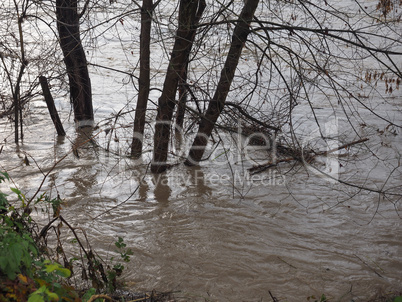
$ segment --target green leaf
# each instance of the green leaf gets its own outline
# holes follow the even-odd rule
[[[8,207],[8,200],[7,202],[6,196],[8,196],[7,194],[0,192],[0,206],[6,207],[7,205]]]
[[[25,200],[26,200],[25,196],[19,189],[15,188],[10,188],[11,190],[12,191],[17,194],[19,199],[22,203],[22,206],[25,207]]]
[[[10,280],[14,280],[16,276],[16,274],[19,270],[18,269],[18,265],[11,261],[11,263],[9,257],[0,257],[0,271],[6,274],[8,279]]]
[[[32,293],[29,297],[28,302],[44,302],[49,300],[50,299],[52,301],[57,301],[59,300],[59,296],[55,293],[50,292],[46,285],[44,285],[39,288],[39,289]]]
[[[115,242],[116,247],[120,249],[126,247],[126,243],[125,245],[123,238],[122,237],[118,237],[118,241]]]
[[[47,290],[47,292],[46,292],[51,301],[57,301],[59,300],[59,296],[55,293],[53,293]]]
[[[67,278],[71,276],[71,271],[69,269],[60,267],[60,268],[57,269],[56,273],[62,277]]]
[[[45,264],[45,270],[48,274],[49,273],[55,272],[59,276],[67,278],[71,276],[71,272],[69,269],[65,268],[59,264],[57,263],[54,263],[50,264]]]
[[[41,294],[45,293],[47,290],[47,289],[46,285],[42,285],[38,290],[33,293]]]
[[[396,296],[393,302],[402,302],[402,296],[398,296],[397,298]]]
[[[6,181],[4,180],[9,180],[9,176],[7,172],[0,172],[0,183]]]
[[[60,267],[59,266],[59,265],[54,263],[52,264],[46,264],[45,266],[45,270],[47,273],[51,273]]]
[[[39,294],[33,293],[29,296],[28,301],[29,302],[45,302],[45,300],[43,296]]]
[[[20,190],[16,188],[10,188],[11,190],[12,191],[18,195],[22,194]]]
[[[86,302],[96,293],[96,289],[94,288],[90,288],[83,296],[82,298],[82,302]]]
[[[22,244],[15,243],[9,247],[9,251],[10,255],[13,259],[13,263],[14,261],[17,265],[18,264],[21,262],[24,248],[23,249]]]

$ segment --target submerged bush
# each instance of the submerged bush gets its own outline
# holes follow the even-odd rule
[[[100,290],[113,292],[116,288],[116,278],[121,275],[124,268],[123,264],[117,263],[110,269],[108,264],[105,271],[104,266],[105,262],[90,249],[84,247],[75,231],[60,214],[62,200],[58,197],[53,199],[43,194],[32,204],[52,209],[53,219],[37,234],[32,230],[38,230],[39,226],[35,222],[31,215],[30,203],[22,192],[14,187],[10,189],[18,198],[17,204],[12,205],[7,198],[7,194],[0,192],[0,302],[7,301],[26,301],[31,302],[54,301],[87,301],[89,297]],[[81,258],[81,266],[82,271],[81,280],[89,279],[96,288],[90,288],[81,299],[78,290],[71,285],[70,278],[73,272],[73,263],[80,259],[74,256],[69,262],[59,239],[54,253],[61,256],[65,261],[64,266],[51,259],[47,251],[51,248],[47,245],[47,232],[56,222],[60,222],[56,228],[60,234],[62,225],[67,225],[75,236],[74,242],[80,244],[73,246],[86,256]],[[132,253],[130,249],[126,249],[123,239],[119,237],[115,245],[119,250],[120,256],[124,262],[129,262]],[[4,172],[0,172],[0,183],[10,180],[9,175]]]

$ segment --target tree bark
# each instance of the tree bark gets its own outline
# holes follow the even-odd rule
[[[259,2],[259,0],[248,0],[245,3],[236,25],[232,36],[232,40],[230,48],[224,67],[221,72],[220,78],[213,98],[210,102],[207,110],[200,123],[199,129],[191,148],[187,159],[185,163],[187,165],[194,165],[199,163],[203,155],[210,136],[217,120],[223,108],[232,83],[241,53],[250,31],[249,27]]]
[[[187,85],[187,73],[188,65],[187,63],[185,67],[182,71],[182,72],[179,83],[179,99],[177,111],[176,116],[176,127],[178,127],[182,129],[184,121],[185,112],[185,108],[187,101],[187,94],[188,96],[187,88],[186,83]]]
[[[138,157],[142,154],[143,139],[146,117],[146,112],[150,86],[150,48],[152,19],[153,7],[153,0],[143,0],[141,11],[141,23],[140,46],[140,66],[139,87],[139,91],[134,122],[134,134],[131,149],[131,156]]]
[[[15,86],[15,91],[13,91],[13,95],[15,110],[14,114],[15,122],[14,120],[15,126],[15,143],[18,144],[19,139],[18,126],[19,123],[20,127],[20,137],[23,141],[23,124],[22,111],[21,96],[20,94],[22,78],[25,71],[25,69],[28,64],[28,62],[25,57],[25,50],[24,37],[23,33],[22,24],[24,20],[24,16],[25,12],[23,12],[21,16],[19,13],[17,4],[14,5],[18,14],[18,25],[19,39],[21,55],[21,64],[18,77]]]
[[[154,148],[153,159],[150,170],[154,173],[160,173],[166,170],[167,164],[166,165],[170,134],[170,130],[173,112],[176,104],[175,100],[178,84],[182,70],[186,67],[196,33],[196,29],[206,5],[205,0],[181,0],[179,11],[179,26],[176,37],[163,87],[162,93],[158,101],[158,109],[156,119],[154,139]]]
[[[50,90],[48,84],[47,78],[43,76],[39,76],[39,81],[41,85],[43,93],[49,112],[50,115],[56,129],[58,135],[61,136],[65,136],[66,134],[60,119],[56,108],[54,102],[54,100],[50,92]]]
[[[59,35],[59,41],[64,56],[64,60],[69,80],[70,92],[70,98],[73,106],[74,116],[78,127],[92,126],[94,117],[93,113],[91,84],[88,70],[86,57],[80,37],[79,21],[80,17],[78,13],[78,0],[56,0],[56,5],[57,27]]]

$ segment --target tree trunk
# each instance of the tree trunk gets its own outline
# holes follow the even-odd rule
[[[64,60],[69,80],[70,92],[70,98],[73,105],[74,116],[78,127],[92,126],[94,117],[92,103],[92,95],[91,86],[87,64],[86,56],[80,38],[79,22],[80,16],[78,13],[78,0],[56,0],[57,29],[58,29],[60,45],[64,56]]]
[[[141,11],[141,23],[140,46],[140,66],[139,87],[139,91],[135,115],[134,126],[134,134],[131,149],[131,156],[138,157],[141,155],[143,143],[143,137],[145,125],[146,112],[150,86],[150,48],[152,19],[153,7],[153,0],[143,0]]]
[[[188,96],[187,88],[186,83],[187,85],[187,73],[188,65],[187,63],[185,67],[182,71],[182,72],[179,84],[179,98],[178,107],[176,115],[176,127],[179,127],[181,130],[183,127],[185,112],[185,108],[187,101],[187,94]]]
[[[196,33],[197,25],[201,17],[206,5],[204,0],[181,0],[179,11],[179,26],[176,37],[163,87],[162,93],[158,101],[158,109],[156,119],[154,139],[154,148],[153,159],[150,170],[154,173],[160,173],[166,170],[166,165],[172,117],[175,105],[175,97],[181,72],[186,67]]]
[[[207,111],[201,120],[198,132],[189,153],[189,155],[185,163],[187,165],[195,165],[201,160],[210,136],[217,120],[223,108],[233,80],[241,53],[250,31],[249,27],[259,2],[259,0],[247,0],[239,17],[232,36],[232,40],[230,48],[224,67],[221,72],[220,78],[213,98],[210,102]]]
[[[14,120],[15,126],[15,143],[18,144],[19,138],[18,127],[18,123],[20,126],[20,137],[23,141],[23,124],[22,111],[21,96],[20,94],[22,78],[25,71],[26,66],[28,65],[28,61],[25,58],[25,52],[24,37],[23,33],[22,24],[24,20],[23,16],[25,12],[23,12],[22,16],[18,15],[18,27],[20,43],[21,59],[21,64],[18,77],[15,86],[15,92],[14,90],[13,95],[15,110],[14,114],[15,122]],[[18,13],[18,7],[16,3],[15,4],[16,9]]]
[[[41,85],[43,93],[49,112],[50,115],[56,129],[58,135],[61,136],[65,136],[66,134],[60,119],[56,108],[54,102],[54,100],[50,92],[50,90],[48,84],[47,78],[43,76],[39,76],[39,81]]]

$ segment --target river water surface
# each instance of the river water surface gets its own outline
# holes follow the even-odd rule
[[[307,296],[325,294],[346,302],[361,296],[362,301],[379,290],[400,288],[402,265],[400,202],[393,203],[374,193],[359,192],[352,188],[337,186],[303,169],[288,173],[289,167],[248,178],[235,174],[245,170],[235,165],[231,168],[222,164],[206,163],[199,167],[176,166],[164,174],[157,176],[150,175],[145,164],[106,152],[95,144],[88,143],[79,148],[79,159],[71,153],[49,174],[43,189],[54,195],[58,192],[65,202],[62,212],[72,225],[85,229],[90,241],[100,254],[108,255],[117,236],[121,236],[134,253],[124,275],[131,290],[180,290],[183,295],[201,301],[205,298],[211,301],[269,301],[269,291],[284,301],[303,301]],[[55,138],[44,108],[39,106],[30,117],[33,126],[26,127],[26,139],[19,148],[7,143],[1,155],[2,170],[7,170],[17,185],[29,195],[35,192],[43,177],[32,160],[29,166],[22,164],[25,153],[34,158],[45,174],[55,161],[71,150],[72,145],[84,141],[87,133],[76,134],[72,124],[65,139]],[[369,183],[383,184],[383,175],[377,172],[378,178],[370,177]],[[347,173],[369,173],[358,165]],[[400,184],[401,179],[393,179],[395,185]],[[396,138],[394,142],[400,147],[400,140]]]
[[[34,194],[47,172],[51,170],[41,189],[54,197],[59,194],[65,203],[61,214],[74,226],[84,229],[92,245],[100,255],[111,257],[116,237],[120,236],[134,253],[123,275],[129,290],[181,291],[177,295],[200,301],[272,301],[269,291],[281,301],[305,301],[308,296],[325,294],[335,301],[364,301],[377,293],[402,289],[402,225],[400,196],[374,193],[377,189],[400,195],[401,182],[400,153],[402,147],[401,132],[356,105],[359,116],[354,125],[362,138],[370,138],[363,146],[356,145],[343,153],[347,155],[336,160],[336,174],[331,175],[356,186],[343,185],[292,162],[253,176],[247,175],[247,168],[268,156],[262,151],[243,151],[238,136],[236,146],[228,135],[221,133],[227,146],[220,145],[212,159],[201,163],[200,167],[175,166],[162,175],[152,175],[148,170],[151,146],[145,145],[144,157],[136,161],[128,157],[133,114],[127,114],[125,120],[114,123],[114,113],[132,110],[135,91],[125,76],[91,67],[95,112],[99,128],[89,132],[75,131],[67,99],[55,97],[68,135],[58,139],[51,124],[44,102],[40,99],[30,104],[30,111],[25,120],[25,140],[18,147],[13,144],[12,125],[5,119],[0,121],[2,150],[0,157],[0,169],[8,172],[16,185],[28,196]],[[341,115],[344,109],[321,101],[318,95],[317,119],[336,120],[336,133],[342,144],[356,140],[347,130],[348,120]],[[111,35],[89,60],[94,63],[125,69],[115,51],[126,37]],[[376,113],[400,125],[402,120],[400,109],[401,91],[396,91],[385,100],[368,99],[379,104]],[[302,103],[294,113],[299,129],[311,127],[308,105]],[[176,160],[183,149],[171,147]],[[150,98],[156,101],[158,95],[154,91]],[[78,145],[78,155],[70,151]],[[163,71],[167,66],[160,63],[159,69]],[[31,165],[23,162],[26,155]],[[44,223],[49,219],[39,215]],[[147,136],[152,137],[151,127]],[[66,154],[65,158],[52,168]]]

